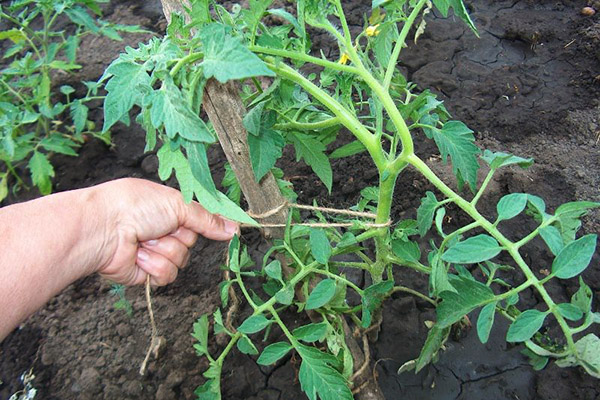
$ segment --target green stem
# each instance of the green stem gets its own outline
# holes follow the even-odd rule
[[[437,306],[437,304],[434,300],[423,294],[417,291],[407,287],[401,286],[398,286],[394,287],[390,294],[390,295],[397,292],[402,292],[406,293],[411,294],[424,300],[428,302],[434,306]]]
[[[403,260],[395,256],[390,254],[387,259],[389,263],[392,263],[401,266],[407,267],[415,270],[429,275],[431,273],[431,269],[428,267],[418,262],[409,262],[405,260]]]
[[[175,77],[177,74],[181,69],[181,68],[187,64],[195,62],[203,58],[204,54],[200,52],[195,52],[197,53],[191,53],[188,55],[178,60],[172,69],[170,73],[170,77]]]
[[[488,185],[492,178],[495,171],[495,169],[491,169],[488,173],[481,186],[474,198],[472,199],[471,204],[474,208],[485,191]]]
[[[348,110],[332,97],[296,71],[284,64],[275,62],[275,60],[268,61],[267,65],[280,76],[298,84],[330,110],[340,121],[345,127],[349,129],[366,148],[378,169],[383,170],[386,161],[382,150],[380,144],[376,139],[360,122],[355,115]]]
[[[278,124],[273,125],[273,129],[280,130],[294,130],[292,129],[301,130],[317,130],[326,129],[340,124],[339,118],[333,117],[322,121],[314,122],[302,122],[292,121],[288,123],[284,123]]]
[[[341,282],[352,288],[353,290],[362,296],[363,292],[363,290],[356,285],[350,281],[338,275],[325,270],[317,269],[313,271],[318,274],[326,276],[330,278]]]
[[[420,158],[413,154],[407,158],[409,163],[419,170],[433,185],[476,221],[492,236],[496,239],[505,250],[509,253],[525,275],[527,282],[536,288],[561,327],[568,343],[569,350],[573,355],[577,354],[574,341],[568,325],[565,319],[556,309],[554,302],[544,287],[537,278],[520,254],[516,245],[505,237],[498,229],[478,212],[473,205],[457,194],[442,181],[435,174]]]
[[[426,4],[427,0],[420,0],[412,11],[405,23],[397,40],[393,51],[388,64],[384,80],[383,86],[386,91],[388,90],[391,83],[396,66],[401,50],[404,45],[411,28],[424,5]]]
[[[299,61],[310,63],[342,72],[345,72],[353,74],[357,74],[359,70],[355,67],[346,65],[315,57],[306,54],[289,51],[288,50],[274,49],[258,46],[249,46],[249,50],[255,53],[259,53],[286,58]]]

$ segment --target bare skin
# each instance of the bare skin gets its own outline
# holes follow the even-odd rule
[[[158,286],[166,285],[176,278],[178,270],[184,267],[189,257],[189,248],[193,246],[199,234],[213,240],[229,240],[239,229],[238,225],[219,216],[211,214],[197,203],[186,204],[177,190],[144,180],[127,178],[84,189],[60,193],[0,209],[0,342],[24,320],[67,286],[78,279],[96,273],[114,282],[129,285],[143,284],[149,274],[151,284]]]

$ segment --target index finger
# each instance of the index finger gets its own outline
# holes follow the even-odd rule
[[[220,216],[209,212],[197,202],[186,204],[186,217],[182,225],[187,228],[209,239],[225,241],[231,239],[235,234],[239,234],[240,229],[238,224]]]

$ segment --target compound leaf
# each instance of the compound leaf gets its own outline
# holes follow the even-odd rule
[[[322,264],[327,264],[328,261],[332,253],[332,249],[328,238],[324,229],[318,228],[310,228],[310,239],[309,237],[311,252],[316,261]]]
[[[352,400],[353,396],[347,384],[346,380],[336,369],[339,363],[336,358],[329,354],[320,351],[316,348],[299,344],[296,348],[302,359],[302,361],[299,372],[299,378],[302,389],[310,400],[348,400]]]
[[[244,354],[253,355],[254,355],[258,354],[258,350],[254,344],[252,342],[247,336],[243,335],[237,342],[237,346],[238,350]]]
[[[443,329],[438,326],[436,323],[429,331],[424,345],[416,362],[415,367],[415,373],[417,373],[432,361],[442,346],[446,337],[449,332],[449,328]]]
[[[175,84],[171,78],[167,78],[160,89],[152,92],[149,96],[149,100],[152,105],[151,110],[151,119],[153,126],[157,129],[164,125],[167,136],[172,139],[178,134],[183,138],[187,140],[196,142],[213,143],[215,139],[202,119],[191,110],[186,100],[180,90]]]
[[[467,264],[476,263],[488,260],[499,254],[502,250],[497,241],[489,235],[481,234],[458,243],[451,247],[442,254],[442,259],[447,262],[462,264]]]
[[[581,309],[577,306],[570,303],[562,303],[557,305],[558,310],[561,315],[566,319],[573,321],[577,321],[583,317],[583,313]]]
[[[526,168],[532,165],[535,161],[531,158],[527,158],[527,159],[512,155],[512,154],[500,152],[493,152],[489,150],[485,150],[481,158],[489,165],[491,169],[497,169],[504,166],[512,165],[516,164],[522,168]]]
[[[329,192],[331,192],[332,186],[332,169],[328,158],[325,154],[325,145],[312,137],[301,133],[296,133],[287,137],[293,144],[296,151],[296,161],[303,159],[312,169],[326,186]]]
[[[294,329],[293,333],[294,337],[305,342],[311,342],[320,341],[324,339],[327,333],[328,329],[328,323],[311,323]]]
[[[555,226],[549,225],[544,227],[539,230],[540,235],[545,242],[552,253],[556,256],[563,249],[564,245],[562,237],[560,232]]]
[[[55,176],[54,168],[50,163],[45,155],[35,150],[34,153],[28,163],[28,167],[30,171],[33,184],[38,187],[41,194],[44,195],[50,194],[52,190],[51,178]]]
[[[577,275],[587,268],[595,251],[596,245],[597,235],[593,234],[589,234],[578,239],[570,243],[563,248],[554,260],[552,266],[552,274],[561,279],[566,279],[571,278]]]
[[[250,51],[242,44],[240,40],[228,34],[225,26],[220,24],[213,23],[203,27],[200,34],[200,39],[203,45],[204,51],[204,58],[201,64],[205,78],[216,78],[219,82],[224,83],[230,80],[235,80],[258,76],[274,76],[274,74],[261,59]]]
[[[248,318],[238,327],[238,331],[245,334],[251,334],[259,332],[264,329],[273,322],[265,317],[264,315],[261,314],[257,315],[253,315]]]
[[[247,136],[252,167],[257,183],[274,167],[276,162],[282,155],[282,150],[285,145],[285,141],[282,135],[277,131],[270,129],[261,129],[257,135],[252,134]]]
[[[393,289],[394,283],[391,281],[384,281],[371,286],[363,291],[362,300],[362,327],[367,328],[371,325],[372,315],[373,312],[380,307],[387,294]]]
[[[418,230],[421,237],[425,235],[432,225],[435,211],[439,204],[435,196],[432,192],[428,191],[425,197],[421,199],[421,203],[417,211],[417,220]]]
[[[336,285],[335,280],[331,279],[325,279],[318,283],[316,287],[312,291],[309,296],[306,303],[306,309],[311,310],[316,309],[323,306],[329,302],[334,296],[336,291]]]
[[[507,342],[523,342],[529,340],[542,326],[548,312],[543,312],[536,310],[527,310],[522,313],[513,321],[508,330],[506,338]]]
[[[286,355],[292,348],[290,344],[286,342],[278,342],[270,345],[265,348],[257,360],[257,363],[261,365],[269,365],[273,364]]]
[[[482,343],[486,343],[488,341],[492,326],[494,321],[495,313],[495,309],[497,302],[492,302],[483,307],[478,317],[477,324],[477,333],[479,338]]]
[[[104,121],[103,132],[108,131],[113,125],[124,117],[135,104],[141,104],[142,92],[139,87],[149,87],[151,83],[151,79],[144,65],[141,65],[131,61],[123,61],[119,60],[108,67],[104,76],[112,76],[105,87],[108,93],[104,101]]]
[[[204,355],[208,353],[208,338],[209,326],[208,315],[204,313],[193,325],[193,330],[192,337],[196,339],[199,343],[194,344],[194,347],[200,355]]]
[[[481,151],[474,143],[473,131],[460,121],[448,121],[443,126],[441,130],[436,128],[426,128],[425,131],[429,137],[433,137],[442,156],[443,161],[446,162],[449,155],[452,159],[453,171],[460,185],[463,180],[467,182],[472,189],[476,187],[479,165],[477,157]]]
[[[476,308],[486,304],[493,300],[494,294],[492,290],[487,286],[475,280],[451,275],[452,278],[450,282],[457,292],[449,291],[443,291],[440,295],[443,301],[437,306],[437,324],[442,328],[448,327],[458,321],[464,316]]]
[[[516,216],[522,212],[525,208],[527,204],[528,200],[528,195],[523,193],[513,193],[502,197],[497,205],[497,210],[498,216],[497,221],[507,220],[512,218]]]

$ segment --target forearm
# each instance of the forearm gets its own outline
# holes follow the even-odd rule
[[[68,285],[78,279],[94,272],[97,266],[101,261],[102,247],[108,245],[105,240],[108,236],[105,232],[107,228],[99,214],[105,212],[99,205],[99,195],[94,187],[75,191],[65,192],[0,209],[0,341],[20,323]]]

